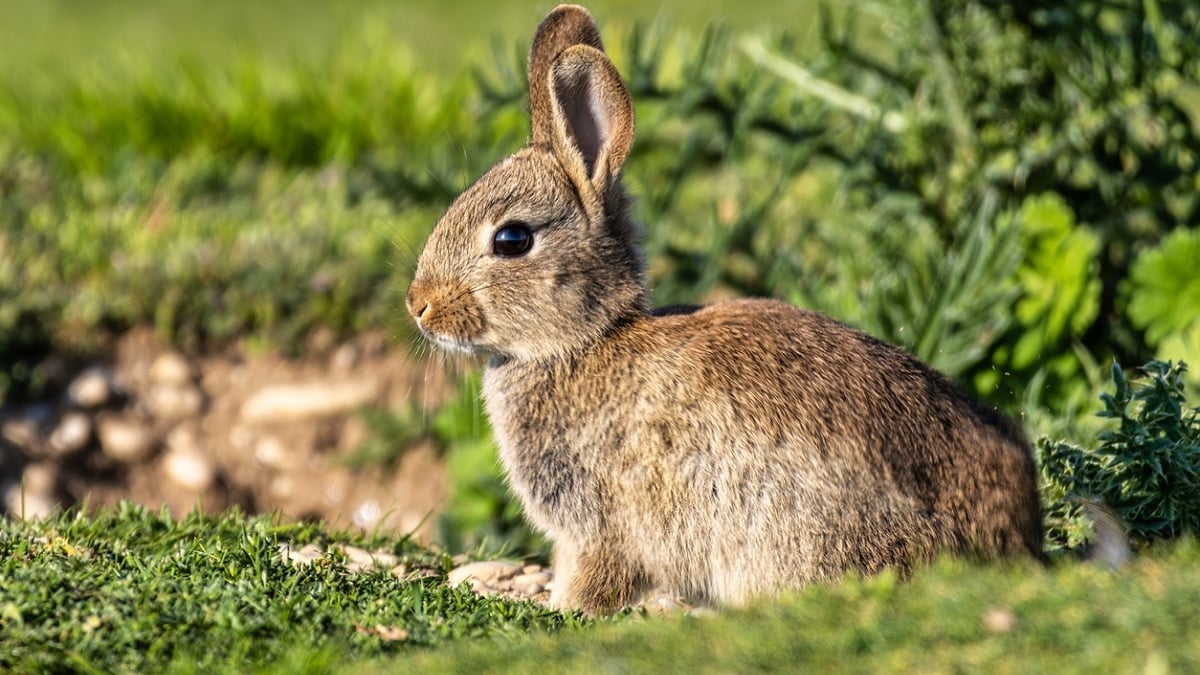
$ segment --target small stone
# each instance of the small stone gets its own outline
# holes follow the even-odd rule
[[[49,447],[54,454],[59,456],[73,453],[83,449],[92,439],[92,422],[86,414],[78,412],[70,412],[64,415],[50,435],[49,442]]]
[[[357,363],[359,356],[357,348],[350,344],[344,344],[336,349],[330,358],[329,366],[331,371],[338,374],[345,374],[351,370]]]
[[[642,606],[648,613],[656,615],[663,615],[672,614],[687,609],[687,605],[683,603],[677,598],[665,593],[659,592],[650,597],[645,600]]]
[[[191,365],[185,357],[176,352],[164,352],[154,360],[149,370],[149,376],[152,382],[159,385],[174,387],[183,387],[192,383],[193,377],[193,370]]]
[[[68,398],[74,405],[87,409],[101,407],[108,402],[112,394],[112,386],[111,377],[108,371],[99,367],[93,367],[84,371],[73,380],[68,389]]]
[[[397,641],[403,641],[408,639],[409,633],[406,629],[395,626],[386,626],[381,624],[377,624],[372,628],[368,628],[362,625],[356,625],[356,631],[361,634],[374,635],[378,637],[384,642]]]
[[[390,574],[400,579],[405,579],[408,574],[408,568],[406,564],[401,563],[391,567]]]
[[[148,408],[155,417],[169,421],[176,421],[195,416],[204,408],[204,396],[197,387],[189,385],[160,385],[151,388],[145,400]]]
[[[197,453],[201,452],[198,443],[195,432],[187,426],[177,426],[170,431],[166,437],[166,444],[169,449],[182,452],[192,452]]]
[[[128,464],[140,462],[152,454],[156,444],[156,437],[147,424],[133,417],[119,416],[102,417],[98,423],[97,433],[101,450],[106,456],[118,462]]]
[[[216,478],[216,470],[210,460],[200,452],[192,450],[178,450],[172,449],[163,457],[163,469],[169,479],[181,487],[195,493],[203,492],[212,486]]]
[[[432,577],[439,576],[438,572],[428,568],[419,568],[405,574],[403,578],[407,581],[414,581]]]
[[[294,494],[296,487],[296,481],[285,475],[276,478],[270,482],[269,488],[271,496],[280,500],[289,498]]]
[[[351,545],[332,545],[331,550],[340,551],[347,558],[349,563],[353,563],[361,569],[369,569],[375,567],[392,567],[397,565],[398,559],[395,555],[382,551],[373,552]]]
[[[513,578],[512,583],[512,589],[522,594],[532,596],[541,593],[544,588],[544,582],[548,581],[549,579],[540,574],[522,574]]]
[[[38,420],[28,416],[21,416],[6,420],[0,425],[0,437],[17,447],[27,452],[32,451],[40,439],[40,424]]]
[[[317,382],[305,384],[268,386],[262,389],[248,399],[243,405],[241,411],[242,420],[249,423],[286,422],[348,413],[367,404],[376,396],[379,387],[373,382],[346,382],[340,383]]]
[[[260,463],[268,467],[277,469],[283,468],[289,464],[289,453],[281,440],[274,436],[263,436],[254,445],[254,457]]]
[[[288,563],[305,565],[310,564],[324,557],[324,551],[318,546],[314,544],[309,544],[299,549],[293,549],[289,544],[280,544],[279,546],[283,562]]]
[[[509,580],[521,573],[522,566],[498,561],[479,561],[460,566],[450,571],[447,577],[447,584],[453,588],[465,582],[475,581],[484,586],[492,587],[501,582]]]
[[[55,464],[47,463],[33,463],[26,466],[22,475],[22,482],[27,491],[51,496],[55,493],[58,484],[59,470]]]
[[[515,577],[512,581],[513,589],[529,595],[535,595],[541,592],[550,580],[550,575],[540,572],[528,574],[521,574]]]
[[[999,606],[990,607],[983,615],[982,620],[984,630],[990,633],[997,634],[1012,632],[1017,626],[1018,621],[1014,612],[1010,608]]]
[[[353,512],[352,519],[355,525],[364,529],[369,529],[376,525],[382,516],[382,511],[377,502],[373,500],[366,500]]]
[[[36,492],[18,483],[13,483],[4,489],[3,504],[8,513],[18,518],[37,520],[44,519],[52,514],[59,505],[52,495]]]
[[[525,565],[522,569],[522,574],[534,574],[539,573],[543,571],[543,566],[536,564]]]

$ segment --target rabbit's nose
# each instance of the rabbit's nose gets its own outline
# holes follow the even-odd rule
[[[429,308],[429,303],[426,299],[423,290],[423,286],[415,280],[410,286],[406,294],[406,306],[410,314],[414,319],[419,321]]]

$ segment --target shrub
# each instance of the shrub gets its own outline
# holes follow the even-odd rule
[[[1182,381],[1187,365],[1152,361],[1141,368],[1148,377],[1132,387],[1122,369],[1115,361],[1111,369],[1114,392],[1101,395],[1105,409],[1097,414],[1117,425],[1100,433],[1096,447],[1087,448],[1064,442],[1045,439],[1037,444],[1044,486],[1050,545],[1061,547],[1076,547],[1091,537],[1090,524],[1083,518],[1078,498],[1096,500],[1113,509],[1125,522],[1132,537],[1139,543],[1200,532],[1200,408],[1187,408]]]

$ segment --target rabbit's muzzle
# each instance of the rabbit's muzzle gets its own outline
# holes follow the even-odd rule
[[[406,307],[422,334],[442,348],[452,351],[476,352],[480,346],[476,343],[481,338],[485,328],[483,317],[473,294],[452,284],[431,283],[424,277],[413,280],[406,295]]]

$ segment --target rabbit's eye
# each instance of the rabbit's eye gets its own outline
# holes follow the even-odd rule
[[[493,243],[493,252],[497,255],[508,257],[516,257],[524,254],[531,248],[533,241],[533,236],[528,226],[522,223],[508,223],[495,233]]]

